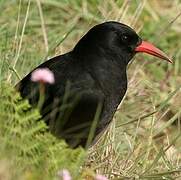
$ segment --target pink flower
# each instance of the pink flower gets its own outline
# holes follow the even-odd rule
[[[34,70],[31,75],[31,80],[34,82],[39,82],[53,84],[55,81],[53,72],[51,71],[47,68],[39,68],[35,70]]]
[[[102,175],[98,174],[97,176],[96,174],[95,180],[108,180],[108,178]]]
[[[71,180],[72,179],[70,174],[68,170],[66,169],[64,169],[58,172],[58,177],[59,175],[62,179],[63,180]]]

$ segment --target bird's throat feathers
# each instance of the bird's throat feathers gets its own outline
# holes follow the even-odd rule
[[[127,87],[127,83],[126,66],[124,63],[121,63],[121,57],[114,56],[110,55],[109,57],[108,53],[105,57],[105,54],[99,54],[95,55],[90,54],[90,56],[86,58],[86,59],[84,62],[84,66],[98,83],[101,88],[105,93],[105,94],[109,96],[117,94],[118,95],[117,98],[120,94],[120,91],[126,91]],[[88,59],[89,63],[85,63]]]
[[[118,53],[115,48],[111,49],[113,48],[103,46],[99,46],[99,44],[92,46],[89,43],[89,46],[84,46],[84,39],[82,39],[73,50],[73,54],[74,58],[76,56],[77,61],[82,64],[85,70],[89,72],[92,76],[99,84],[99,85],[106,94],[110,96],[112,94],[116,95],[114,94],[120,95],[120,91],[125,91],[126,93],[127,85],[127,80],[126,71],[127,65],[129,61],[128,57],[124,57],[122,53]]]

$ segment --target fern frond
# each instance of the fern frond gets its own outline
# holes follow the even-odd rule
[[[51,179],[56,176],[58,170],[64,169],[68,169],[71,173],[73,177],[77,178],[81,171],[81,165],[83,164],[86,153],[82,148],[78,148],[74,150],[70,149],[67,145],[64,140],[58,139],[48,132],[48,128],[42,119],[40,113],[36,108],[32,108],[28,101],[21,98],[20,94],[13,89],[10,85],[4,84],[2,83],[0,90],[0,138],[1,144],[0,153],[6,158],[8,162],[12,162],[13,166],[17,169],[17,172],[21,171],[23,177],[27,172],[31,174],[43,174],[40,179]],[[2,157],[0,154],[0,159],[0,161]]]

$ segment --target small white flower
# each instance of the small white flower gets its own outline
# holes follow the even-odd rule
[[[108,178],[102,175],[98,174],[97,176],[96,174],[95,180],[108,180]]]
[[[47,68],[39,68],[35,70],[34,70],[31,75],[31,80],[34,82],[39,82],[53,84],[55,81],[53,72],[51,71]]]
[[[66,169],[64,169],[58,172],[58,177],[59,175],[62,179],[63,180],[71,180],[72,179],[70,174],[68,170]]]

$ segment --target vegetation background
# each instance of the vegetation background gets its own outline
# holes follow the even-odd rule
[[[0,0],[0,106],[0,179],[62,179],[56,174],[62,169],[68,169],[74,179],[94,179],[96,173],[103,174],[109,179],[181,179],[181,77],[181,0],[57,0]],[[53,56],[64,53],[72,49],[81,36],[87,32],[90,27],[107,20],[115,20],[132,26],[140,35],[144,39],[151,41],[166,52],[173,60],[173,64],[157,61],[156,58],[138,54],[128,68],[129,85],[126,97],[117,112],[110,127],[98,143],[87,152],[80,148],[73,150],[69,149],[63,141],[57,139],[47,132],[47,128],[43,121],[38,121],[41,117],[36,109],[32,109],[26,100],[22,100],[18,93],[13,89],[14,85],[29,72],[38,65]]]

